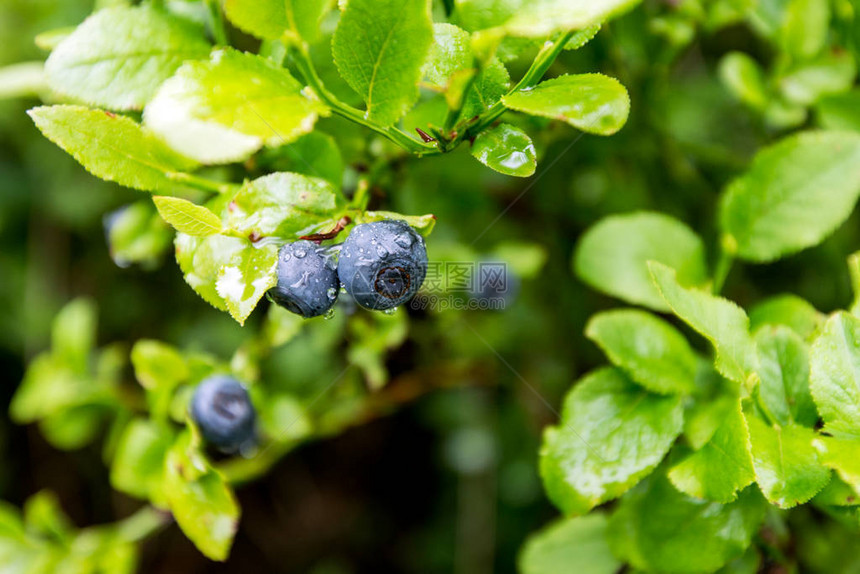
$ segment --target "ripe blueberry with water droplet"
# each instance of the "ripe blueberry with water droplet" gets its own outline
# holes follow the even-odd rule
[[[207,442],[225,451],[232,452],[254,440],[256,413],[245,387],[235,379],[225,375],[215,375],[203,380],[197,387],[191,402],[191,415]]]
[[[425,278],[428,261],[424,239],[405,222],[396,220],[386,220],[356,226],[343,244],[338,262],[338,275],[345,288],[360,306],[375,310],[391,309],[411,299],[417,292]]]
[[[279,252],[278,275],[278,284],[267,292],[270,300],[292,312],[307,318],[323,315],[332,307],[337,297],[338,281],[337,273],[329,263],[330,258],[326,252],[311,241],[301,240],[283,246]]]

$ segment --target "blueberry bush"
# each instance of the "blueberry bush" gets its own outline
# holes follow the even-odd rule
[[[860,193],[860,2],[854,0],[411,0],[9,0],[0,7],[0,30],[10,41],[0,49],[0,297],[0,361],[13,376],[4,395],[10,418],[0,428],[0,493],[0,567],[22,573],[210,570],[215,560],[234,570],[339,573],[373,571],[552,574],[634,572],[854,572],[860,543],[860,220],[853,212]]]

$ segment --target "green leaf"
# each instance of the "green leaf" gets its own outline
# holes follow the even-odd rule
[[[712,369],[710,364],[706,368],[700,368],[697,379],[697,392],[694,396],[693,401],[689,402],[685,414],[685,421],[684,436],[691,447],[695,450],[699,450],[710,441],[719,427],[736,408],[739,397],[740,387],[736,384],[725,379]]]
[[[592,317],[586,328],[585,334],[601,348],[613,364],[624,370],[631,379],[653,392],[664,394],[690,393],[694,387],[698,363],[698,358],[684,337],[668,323],[645,311],[627,309],[600,313]]]
[[[783,325],[789,327],[803,339],[809,339],[824,322],[824,316],[808,302],[801,298],[791,294],[783,294],[766,299],[757,304],[751,309],[749,314],[751,331],[755,332],[767,325]]]
[[[738,256],[757,263],[771,261],[817,244],[844,222],[851,212],[860,192],[860,134],[844,132],[804,132],[784,139],[758,153],[749,170],[728,186],[722,199],[720,217],[722,229],[736,242]]]
[[[459,24],[469,31],[481,30],[498,26],[504,23],[512,17],[520,6],[523,0],[455,0],[455,15]]]
[[[301,94],[303,86],[284,69],[265,58],[229,49],[213,51],[210,61],[188,62],[163,84],[145,110],[144,122],[175,150],[204,163],[226,163],[245,159],[264,145],[275,146],[286,144],[311,131],[319,115],[327,115],[327,107]]]
[[[848,50],[829,53],[825,53],[814,59],[791,67],[779,78],[779,87],[788,102],[803,106],[810,106],[826,95],[837,94],[850,90],[853,85],[857,72],[854,57]]]
[[[408,111],[418,98],[417,83],[421,80],[422,66],[433,43],[433,31],[428,0],[350,0],[343,11],[332,41],[332,53],[340,75],[366,102],[365,118],[385,126],[392,125]]]
[[[533,115],[547,117],[564,121],[582,131],[599,135],[611,135],[620,130],[626,122],[630,109],[630,100],[626,89],[615,79],[599,74],[581,74],[577,75],[564,75],[542,82],[534,87],[503,96],[502,100],[506,107]]]
[[[829,30],[830,16],[830,10],[829,3],[816,0],[787,0],[785,8],[785,13],[780,33],[781,44],[784,50],[793,56],[800,59],[812,57],[822,50],[826,43]]]
[[[707,277],[704,246],[701,240],[689,227],[675,219],[661,214],[649,212],[640,212],[606,217],[584,233],[575,252],[573,266],[578,277],[593,288],[631,303],[645,306],[660,311],[666,311],[670,309],[651,279],[647,264],[649,260],[659,261],[677,270],[680,278],[687,283],[696,284],[703,283]]]
[[[240,510],[231,490],[220,474],[204,464],[204,468],[194,468],[194,463],[201,464],[202,458],[199,454],[189,453],[190,433],[186,431],[177,441],[167,454],[164,473],[164,490],[169,507],[180,528],[202,553],[210,559],[220,561],[226,560],[237,528]]]
[[[433,23],[434,42],[422,70],[424,82],[430,87],[442,90],[447,88],[452,75],[456,72],[473,67],[473,59],[469,34],[464,30],[454,25],[445,23]]]
[[[104,220],[111,258],[120,267],[127,267],[136,262],[146,268],[152,268],[160,261],[161,257],[171,244],[174,235],[171,229],[158,214],[152,202],[147,199],[130,204],[105,216]]]
[[[564,47],[564,50],[573,51],[579,49],[591,41],[597,34],[600,30],[602,26],[598,23],[578,31],[573,35]]]
[[[164,476],[164,464],[166,453],[172,444],[173,436],[168,430],[145,419],[136,418],[128,424],[119,440],[111,467],[110,480],[113,488],[135,497],[153,500],[156,504],[163,505],[162,480]]]
[[[155,340],[140,339],[134,345],[130,354],[136,377],[143,387],[151,391],[160,388],[172,388],[189,377],[191,373],[187,363],[183,356],[173,347]]]
[[[722,81],[733,95],[743,102],[756,109],[765,109],[769,96],[765,84],[764,75],[758,63],[750,56],[742,52],[730,52],[721,59],[719,66],[719,74]]]
[[[182,19],[171,16],[166,12],[145,7],[118,7],[98,11],[86,20],[52,52],[46,63],[46,72],[50,86],[56,91],[89,104],[120,110],[140,109],[154,94],[158,86],[166,79],[186,60],[205,58],[210,50],[202,29]]]
[[[856,89],[842,94],[834,94],[823,97],[817,102],[816,111],[819,125],[823,128],[830,130],[851,130],[860,133],[860,90]]]
[[[696,289],[684,287],[678,282],[676,271],[658,262],[647,263],[654,281],[673,313],[710,341],[716,350],[715,366],[720,373],[731,380],[743,383],[749,383],[758,366],[755,344],[749,333],[749,321],[744,311],[733,302]]]
[[[261,402],[260,417],[261,430],[271,440],[280,443],[289,443],[298,441],[308,436],[313,430],[312,423],[304,406],[294,397],[284,394],[280,394]],[[289,314],[293,317],[298,317],[294,314]]]
[[[536,168],[536,153],[532,141],[527,134],[518,128],[508,124],[501,124],[482,132],[477,136],[472,144],[471,153],[478,161],[496,171],[508,175],[520,177],[527,177],[532,175]]]
[[[54,415],[72,407],[88,404],[114,404],[115,398],[110,388],[105,384],[93,380],[91,376],[74,371],[60,359],[46,353],[38,356],[28,367],[23,381],[16,391],[10,405],[10,415],[13,420],[20,424],[33,422]]]
[[[384,360],[389,350],[398,347],[403,344],[408,334],[408,326],[407,315],[401,309],[390,315],[380,314],[371,314],[361,317],[353,317],[349,324],[349,346],[347,352],[347,358],[350,363],[359,367],[365,375],[369,389],[376,390],[382,388],[388,381],[388,375]]]
[[[185,199],[163,196],[154,196],[153,201],[159,213],[163,219],[178,231],[194,236],[204,237],[221,233],[223,227],[220,218],[205,207],[193,203]]]
[[[59,499],[55,493],[49,490],[41,490],[27,499],[24,505],[23,514],[27,529],[32,533],[46,537],[59,542],[66,542],[70,540],[73,534],[73,526],[70,520],[61,507]]]
[[[566,514],[582,514],[601,503],[621,495],[658,465],[682,429],[683,409],[679,396],[661,396],[652,394],[633,383],[619,370],[604,368],[588,375],[574,386],[566,398],[560,425],[546,429],[540,455],[540,471],[549,498]]]
[[[712,572],[743,553],[750,544],[764,516],[765,505],[755,489],[745,489],[734,502],[725,505],[689,497],[677,491],[664,476],[655,474],[622,499],[621,504],[610,520],[608,534],[610,545],[616,556],[638,568],[652,572]]]
[[[824,430],[835,436],[860,437],[860,320],[844,312],[840,312],[831,316],[812,345],[810,356],[810,388],[812,396],[824,422]]]
[[[771,420],[783,427],[795,421],[800,426],[813,427],[818,419],[818,414],[810,392],[810,379],[809,350],[805,342],[795,333],[787,327],[762,328],[756,335],[755,339],[759,354],[759,367],[760,383],[758,389],[759,403]]]
[[[530,37],[542,37],[561,31],[583,29],[606,21],[630,9],[641,0],[532,0],[522,4],[516,13],[504,26],[505,30],[512,35]]]
[[[83,405],[72,407],[52,414],[38,422],[40,430],[46,440],[53,446],[62,450],[73,450],[81,448],[91,443],[95,440],[103,426],[107,409],[100,405]]]
[[[257,246],[243,239],[218,235],[203,238],[199,238],[180,233],[176,237],[177,260],[188,284],[205,300],[217,308],[228,311],[242,325],[267,290],[277,283],[278,246],[273,244]]]
[[[226,218],[229,226],[244,235],[254,235],[255,239],[272,236],[293,240],[302,235],[313,233],[321,222],[327,222],[339,213],[343,203],[342,197],[328,181],[295,173],[278,172],[245,183],[230,204]]]
[[[755,477],[750,448],[749,430],[741,409],[740,401],[736,401],[733,408],[728,412],[710,440],[702,447],[677,464],[673,466],[668,475],[674,486],[683,493],[699,498],[724,503],[736,500],[738,492],[754,481]]]
[[[860,316],[860,252],[854,252],[847,259],[849,273],[853,295],[853,300],[848,310],[853,316]]]
[[[318,38],[320,21],[330,8],[333,0],[225,0],[224,9],[227,16],[237,27],[248,33],[265,39],[278,40],[287,37],[294,41],[303,40],[311,43]]]
[[[830,480],[826,486],[813,498],[812,504],[816,505],[837,506],[855,506],[860,505],[860,500],[858,500],[858,494],[851,485],[847,483],[834,471],[832,471]],[[819,441],[814,441],[813,446],[817,448]]]
[[[44,70],[44,64],[40,62],[24,62],[8,66],[0,67],[0,99],[38,96],[47,91],[48,87],[46,81]]]
[[[267,164],[267,170],[281,172],[293,172],[324,179],[328,181],[337,189],[341,188],[344,172],[344,165],[340,149],[331,136],[319,131],[313,131],[301,137],[291,144],[270,150],[261,153],[261,162],[268,160]]]
[[[481,113],[500,100],[510,87],[510,76],[506,66],[496,58],[492,58],[475,78],[471,85],[464,95],[459,120],[468,120]]]
[[[768,501],[781,508],[790,508],[808,501],[820,491],[830,481],[830,470],[821,464],[817,452],[812,443],[817,434],[811,429],[793,424],[785,426],[770,425],[753,413],[746,417],[749,427],[756,481]]]
[[[419,216],[409,216],[387,211],[366,211],[355,218],[355,224],[364,223],[368,223],[392,219],[405,221],[416,231],[425,238],[430,235],[436,223],[436,217],[430,214]]]
[[[818,451],[820,460],[824,465],[836,471],[839,477],[854,490],[855,495],[860,495],[860,441],[853,438],[847,439],[819,436],[812,443],[814,448]]]
[[[52,325],[52,355],[59,362],[67,366],[76,373],[87,374],[91,352],[94,350],[97,331],[97,309],[95,304],[92,300],[84,298],[78,298],[65,305],[55,318]]]
[[[94,110],[78,106],[59,105],[33,108],[27,112],[43,134],[82,164],[87,171],[100,178],[143,191],[154,191],[170,194],[185,190],[170,177],[173,173],[189,170],[195,167],[195,163],[173,151],[131,119],[99,110]]]
[[[521,551],[518,561],[520,574],[580,574],[586,572],[590,574],[614,574],[622,565],[611,553],[606,536],[608,519],[602,514],[596,513],[586,516],[559,520],[530,536]]]

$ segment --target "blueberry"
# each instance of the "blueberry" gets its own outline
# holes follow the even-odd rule
[[[292,312],[307,318],[318,316],[327,312],[334,304],[337,298],[339,283],[333,259],[326,251],[310,241],[300,240],[283,246],[279,252],[278,275],[278,284],[268,291],[269,298],[277,304]]]
[[[225,375],[214,375],[202,381],[196,389],[191,402],[191,416],[200,429],[205,440],[225,451],[233,451],[254,440],[256,414],[246,389],[237,380]]]
[[[360,306],[376,310],[390,309],[404,303],[416,294],[425,278],[428,262],[424,240],[406,222],[395,220],[386,220],[356,226],[343,244],[338,261],[338,275],[345,288]]]

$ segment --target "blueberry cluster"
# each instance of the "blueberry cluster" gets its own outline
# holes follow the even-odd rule
[[[391,309],[407,301],[417,293],[426,275],[428,259],[423,238],[405,222],[396,220],[385,220],[377,222],[357,225],[339,249],[339,255],[335,261],[336,247],[323,248],[310,241],[301,240],[284,245],[279,252],[278,283],[268,293],[270,299],[290,311],[307,318],[325,314],[336,302],[341,284],[359,305],[372,310]]]

